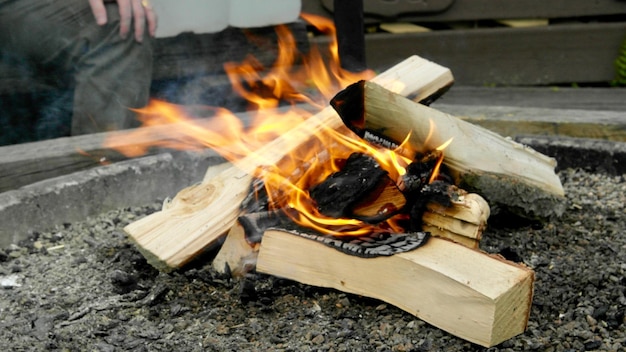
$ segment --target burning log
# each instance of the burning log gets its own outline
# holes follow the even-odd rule
[[[329,107],[307,119],[297,127],[244,158],[209,180],[181,191],[167,208],[128,225],[125,229],[149,263],[161,270],[168,271],[182,266],[206,248],[214,244],[234,225],[239,214],[241,202],[246,196],[252,179],[252,175],[259,166],[276,164],[290,152],[305,144],[314,134],[324,128],[345,128],[333,109]],[[374,78],[374,81],[404,96],[416,95],[415,99],[420,101],[439,94],[452,84],[452,76],[448,69],[414,55]]]
[[[449,207],[444,206],[436,202],[429,202],[422,218],[422,229],[434,236],[449,239],[470,248],[476,249],[486,225],[490,213],[490,209],[486,201],[478,194],[461,194],[455,202]],[[237,277],[241,277],[246,273],[254,269],[261,239],[266,229],[273,227],[280,227],[281,219],[274,213],[252,213],[240,216],[236,224],[230,229],[222,246],[212,263],[213,268],[220,273]]]
[[[379,222],[391,216],[404,207],[406,200],[394,182],[373,158],[363,154],[354,153],[347,159],[343,168],[338,172],[331,175],[323,182],[311,188],[310,194],[322,214],[335,218],[348,217],[358,219],[370,223]]]
[[[526,327],[532,301],[534,274],[530,269],[443,239],[431,238],[421,247],[404,253],[368,258],[345,254],[321,243],[279,229],[272,229],[264,232],[259,248],[256,266],[256,271],[316,286],[333,288],[346,292],[382,300],[398,307],[433,325],[462,338],[486,347],[493,346],[523,332]]]
[[[368,133],[393,142],[400,142],[410,134],[410,145],[416,149],[432,150],[449,140],[453,141],[446,147],[444,163],[459,187],[483,195],[492,205],[497,204],[526,217],[537,218],[544,218],[561,215],[564,210],[564,193],[560,180],[554,171],[556,164],[555,160],[511,140],[502,137],[490,131],[404,98],[373,82],[361,81],[350,86],[340,93],[330,103],[338,112],[348,127],[363,137]]]

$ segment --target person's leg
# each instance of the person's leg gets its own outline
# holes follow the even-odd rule
[[[103,27],[91,26],[84,31],[85,46],[74,48],[81,51],[74,54],[81,57],[76,63],[74,106],[74,111],[72,123],[72,134],[80,134],[137,127],[138,123],[135,113],[129,109],[143,107],[148,103],[152,72],[152,41],[147,34],[142,43],[137,43],[131,34],[124,40],[119,35],[119,14],[116,6],[107,6],[109,23]]]
[[[24,57],[45,69],[47,78],[51,77],[60,85],[66,84],[74,86],[74,104],[72,122],[72,135],[135,127],[135,114],[128,109],[142,107],[147,103],[152,73],[152,40],[146,35],[142,44],[135,42],[131,34],[125,40],[119,36],[119,16],[116,4],[107,4],[108,23],[102,27],[97,25],[86,0],[0,0],[0,50]]]

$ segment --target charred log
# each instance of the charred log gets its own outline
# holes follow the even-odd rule
[[[342,169],[332,174],[321,183],[310,189],[310,195],[317,205],[319,211],[324,215],[335,218],[350,217],[354,215],[354,207],[362,209],[367,202],[377,198],[388,188],[390,181],[388,177],[388,172],[381,168],[374,158],[360,153],[353,153],[346,161]],[[376,219],[392,215],[404,206],[404,198],[400,204],[394,204],[378,211],[364,213],[373,215]],[[389,211],[392,207],[395,211]]]
[[[491,202],[520,215],[529,218],[545,219],[563,214],[565,206],[563,189],[555,170],[555,160],[518,143],[455,117],[425,106],[400,96],[372,82],[361,81],[350,86],[335,96],[331,102],[348,128],[363,137],[369,132],[396,143],[409,136],[407,143],[416,150],[432,150],[442,145],[448,141],[452,141],[445,149],[445,163],[455,184],[469,191],[481,194]]]

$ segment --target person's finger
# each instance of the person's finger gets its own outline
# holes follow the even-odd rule
[[[151,5],[147,0],[143,0],[142,4],[144,4],[145,13],[148,25],[148,30],[150,35],[153,37],[156,35],[156,29],[158,25],[158,18]]]
[[[136,42],[142,42],[145,28],[145,18],[146,14],[144,8],[143,1],[147,0],[132,0],[132,7],[134,26],[134,34]]]
[[[117,0],[118,5],[119,9],[120,19],[120,35],[122,38],[126,38],[130,30],[132,19],[132,10],[131,0]]]
[[[98,25],[103,25],[107,23],[107,15],[103,0],[89,0],[90,7]]]

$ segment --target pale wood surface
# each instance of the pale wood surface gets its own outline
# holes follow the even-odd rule
[[[423,223],[422,231],[427,231],[435,236],[445,238],[461,244],[470,248],[478,248],[483,231],[486,229],[490,211],[489,205],[485,199],[479,195],[474,193],[470,193],[463,196],[462,200],[454,203],[451,207],[446,207],[431,201],[427,206],[427,210],[424,214],[422,219]]]
[[[431,238],[424,246],[412,251],[387,257],[363,258],[348,255],[320,243],[278,230],[270,230],[265,233],[258,254],[257,271],[315,286],[334,288],[338,290],[382,300],[398,307],[454,335],[483,346],[492,346],[523,332],[526,328],[532,300],[534,275],[532,270],[443,239]]]
[[[289,132],[272,141],[252,154],[236,162],[234,167],[228,169],[206,182],[194,187],[193,192],[200,191],[210,196],[208,201],[183,192],[185,198],[180,200],[177,207],[171,207],[148,216],[127,226],[125,230],[143,253],[151,264],[160,269],[165,271],[182,266],[206,247],[214,243],[235,224],[241,202],[247,193],[251,178],[250,174],[260,165],[276,163],[290,151],[308,141],[313,134],[323,128],[340,128],[343,124],[332,108],[328,107],[317,114],[309,118]],[[450,85],[453,80],[451,73],[448,69],[413,55],[401,63],[375,77],[374,81],[402,95],[416,95],[420,100]]]
[[[460,187],[484,196],[488,201],[503,205],[523,215],[534,217],[548,217],[561,214],[564,210],[564,195],[561,183],[555,172],[556,161],[527,147],[487,130],[459,119],[453,116],[411,101],[371,82],[364,82],[363,86],[353,86],[349,89],[356,91],[363,89],[363,103],[357,93],[352,104],[364,104],[365,117],[365,128],[374,131],[395,141],[402,141],[411,131],[410,142],[416,149],[432,150],[452,138],[452,142],[445,150],[444,162]],[[429,136],[429,128],[432,122],[436,130]],[[343,103],[344,108],[350,103]]]
[[[246,241],[245,236],[245,231],[241,225],[237,222],[228,233],[224,242],[218,253],[212,262],[212,266],[218,273],[225,274],[229,274],[235,277],[241,277],[255,268],[260,244],[252,244]]]

